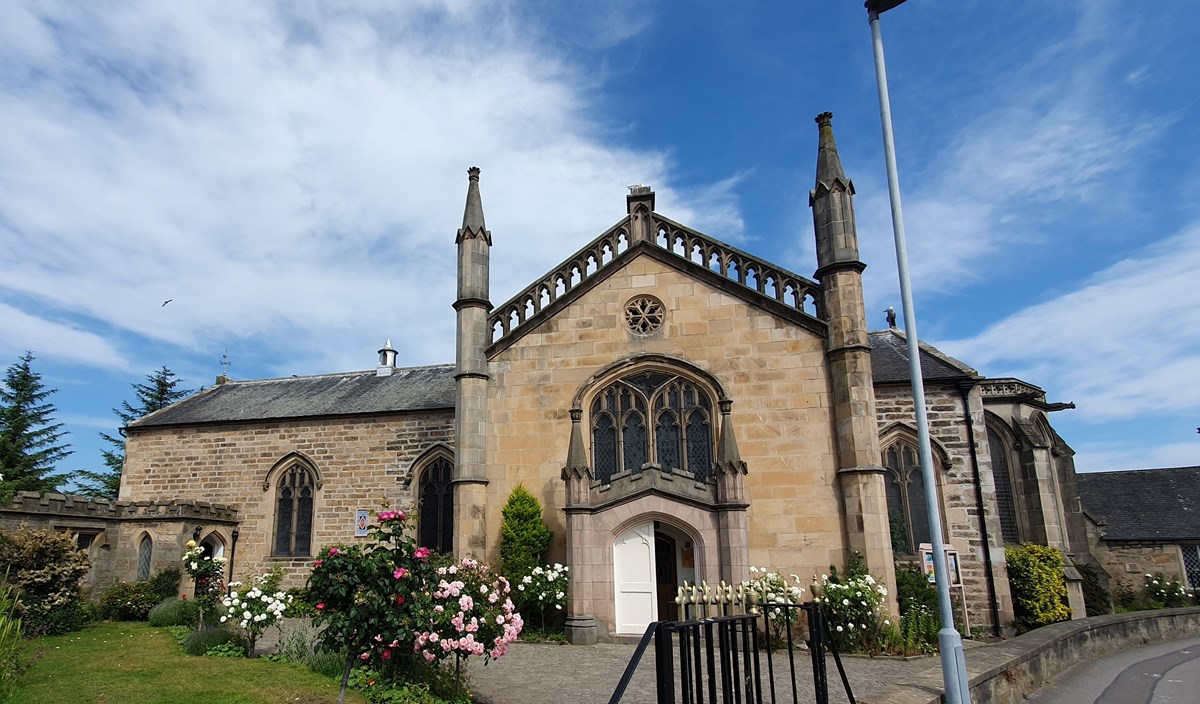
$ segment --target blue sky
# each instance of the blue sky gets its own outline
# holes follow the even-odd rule
[[[884,307],[899,307],[869,31],[860,2],[423,2],[4,3],[0,11],[0,363],[32,349],[76,451],[59,469],[99,468],[98,433],[116,429],[111,408],[131,397],[130,384],[165,364],[195,387],[211,384],[228,349],[231,377],[242,379],[372,368],[381,343],[390,337],[404,365],[453,361],[454,247],[469,166],[481,166],[484,206],[494,239],[492,297],[498,304],[623,216],[625,185],[650,184],[663,214],[808,276],[815,267],[807,192],[814,178],[817,112],[831,110],[845,168],[854,182],[870,322],[882,328]],[[1049,400],[1077,403],[1052,419],[1086,471],[1200,464],[1200,198],[1200,73],[1194,70],[1200,37],[1189,3],[910,1],[882,18],[921,337],[990,376],[1017,376],[1046,389]]]

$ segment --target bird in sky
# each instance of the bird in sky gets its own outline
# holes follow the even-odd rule
[[[164,307],[169,303],[173,301],[173,299],[166,299],[168,300],[164,301],[160,307]]]

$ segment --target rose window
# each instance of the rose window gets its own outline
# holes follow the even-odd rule
[[[628,301],[625,307],[625,320],[630,330],[637,335],[649,335],[661,328],[665,318],[665,313],[662,303],[652,296],[638,296]]]

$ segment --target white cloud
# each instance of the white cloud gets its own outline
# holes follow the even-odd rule
[[[1081,418],[1092,420],[1131,418],[1145,413],[1167,414],[1200,409],[1195,381],[1200,378],[1200,288],[1195,284],[1200,265],[1200,221],[1182,231],[1093,276],[1078,289],[1026,309],[993,324],[972,338],[939,343],[939,347],[994,376],[1013,375],[1032,380],[1053,380],[1057,395],[1077,402]]]
[[[1076,26],[1054,45],[1029,55],[1026,61],[961,95],[952,119],[906,131],[921,145],[906,144],[901,133],[898,146],[911,277],[915,289],[933,293],[957,292],[996,272],[1020,267],[1025,249],[1041,241],[1050,223],[1061,227],[1075,207],[1122,209],[1129,190],[1119,182],[1136,172],[1138,151],[1162,133],[1169,118],[1149,116],[1124,104],[1123,92],[1111,75],[1116,58],[1130,49],[1113,39],[1123,32],[1103,10],[1080,7]],[[876,253],[870,261],[882,264],[867,271],[865,282],[869,301],[894,300],[896,273],[894,260],[881,254],[892,252],[892,231],[885,184],[861,181],[858,191],[873,194],[860,199],[858,210],[863,250]],[[1090,233],[1075,232],[1082,245]]]
[[[14,360],[26,351],[33,350],[38,357],[47,357],[94,367],[117,369],[127,368],[128,362],[124,355],[106,340],[96,334],[80,329],[69,323],[59,322],[28,314],[0,301],[0,319],[3,323],[4,334],[0,336],[0,358]]]
[[[34,328],[26,301],[127,335],[218,356],[225,345],[288,350],[279,374],[367,367],[382,339],[391,335],[406,363],[452,360],[454,233],[461,220],[467,165],[482,166],[484,207],[494,236],[493,300],[501,301],[551,265],[599,232],[624,214],[623,184],[650,182],[688,223],[739,235],[742,226],[730,180],[685,191],[671,188],[669,160],[661,153],[623,148],[607,142],[608,126],[592,116],[588,77],[517,30],[507,4],[367,4],[348,10],[309,4],[297,9],[252,3],[134,4],[87,13],[74,5],[6,6],[0,13],[0,39],[15,39],[0,49],[0,263],[7,275],[0,285],[0,325]],[[643,25],[621,24],[611,12],[594,18],[615,42]],[[110,338],[80,362],[115,364],[117,343]],[[12,344],[56,356],[62,346],[43,346],[43,337],[12,337]]]
[[[1074,466],[1080,471],[1110,471],[1135,469],[1195,466],[1200,465],[1200,440],[1188,442],[1171,443],[1153,447],[1129,447],[1125,444],[1115,447],[1113,443],[1097,443],[1084,445],[1077,449]]]

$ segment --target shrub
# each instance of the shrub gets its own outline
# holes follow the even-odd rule
[[[1076,563],[1076,567],[1082,576],[1082,585],[1086,611],[1088,616],[1093,616],[1107,614],[1113,611],[1112,597],[1107,589],[1103,586],[1095,569],[1091,564],[1083,563]]]
[[[901,654],[906,655],[937,652],[939,648],[938,636],[941,626],[941,620],[937,608],[921,604],[911,607],[901,615],[899,627]]]
[[[241,636],[246,642],[246,656],[252,657],[256,642],[266,628],[279,622],[290,598],[286,593],[277,590],[282,574],[270,573],[252,578],[250,585],[243,585],[239,582],[230,582],[232,590],[222,602],[227,614],[220,617],[220,621],[238,629]]]
[[[510,599],[507,579],[490,574],[487,567],[470,558],[437,568],[430,548],[418,546],[407,529],[402,511],[382,511],[369,531],[370,540],[350,546],[328,546],[320,552],[307,586],[318,613],[313,622],[325,647],[344,653],[342,688],[343,694],[355,659],[381,673],[390,682],[411,682],[413,677],[441,671],[433,665],[451,656],[484,655],[485,660],[500,656],[520,632],[522,621]]]
[[[104,619],[119,621],[146,621],[151,610],[159,601],[157,595],[151,592],[146,581],[134,583],[119,582],[104,590],[99,601],[99,610]]]
[[[539,619],[542,635],[546,635],[546,620],[549,615],[553,624],[566,606],[566,595],[569,584],[569,567],[555,562],[556,564],[536,567],[520,580],[512,597],[518,609],[527,623],[535,617]]]
[[[836,582],[828,575],[821,575],[821,595],[816,600],[822,605],[835,647],[842,652],[876,652],[880,646],[880,630],[890,625],[882,610],[883,599],[887,594],[887,589],[868,573],[844,578],[842,582]]]
[[[211,648],[228,643],[235,643],[240,657],[244,656],[246,646],[233,633],[221,628],[206,627],[195,631],[182,643],[182,649],[190,655],[206,655]]]
[[[896,573],[897,600],[901,616],[911,611],[923,608],[936,614],[938,610],[938,599],[936,587],[931,584],[925,574],[914,567],[903,567],[897,566]]]
[[[182,575],[181,569],[176,568],[168,568],[157,573],[146,580],[146,588],[155,598],[159,602],[174,597],[178,598]]]
[[[501,572],[517,583],[542,563],[554,534],[543,524],[543,511],[540,502],[520,483],[511,493],[506,506],[502,509],[503,520],[500,539]]]
[[[311,599],[307,588],[297,588],[288,589],[286,593],[289,598],[288,605],[283,614],[284,618],[311,618],[317,614],[315,604]]]
[[[10,585],[2,585],[0,589],[0,702],[8,701],[11,697],[18,681],[28,666],[21,658],[22,644],[22,624],[16,612],[16,598]]]
[[[157,627],[176,626],[190,626],[196,623],[199,617],[199,606],[194,599],[188,599],[177,597],[169,597],[150,609],[148,616],[149,625]]]
[[[22,630],[25,637],[60,634],[81,628],[83,620],[79,583],[89,570],[90,564],[85,552],[79,550],[68,534],[50,530],[25,530],[10,532],[0,531],[0,573],[7,574],[7,584],[15,588],[22,613]]]
[[[1144,591],[1147,602],[1153,602],[1155,608],[1174,608],[1192,604],[1194,600],[1194,594],[1192,590],[1183,585],[1180,580],[1167,578],[1160,572],[1152,575],[1147,573],[1144,577]]]
[[[1066,603],[1067,594],[1062,554],[1055,548],[1028,543],[1006,549],[1010,587],[1013,597],[1017,628],[1020,633],[1046,625],[1070,619],[1072,613]]]

